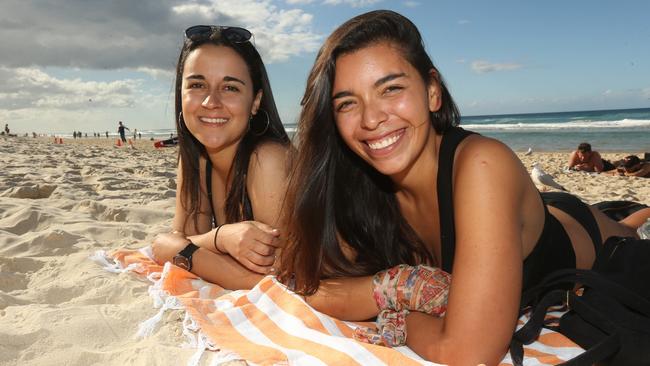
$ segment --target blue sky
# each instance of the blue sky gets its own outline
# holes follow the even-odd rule
[[[392,9],[410,18],[422,32],[428,51],[444,77],[463,115],[494,114],[650,107],[650,9],[650,1],[490,1],[271,0],[257,1],[231,0],[65,0],[4,0],[0,6],[0,121],[9,124],[15,132],[115,131],[118,119],[139,130],[173,128],[173,69],[185,27],[195,24],[222,24],[243,26],[251,29],[267,65],[277,103],[285,123],[295,123],[306,78],[319,46],[332,30],[349,18],[372,9]]]

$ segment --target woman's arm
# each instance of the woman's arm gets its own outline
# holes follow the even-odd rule
[[[175,214],[172,223],[173,233],[158,235],[154,240],[152,246],[152,252],[157,263],[171,262],[174,257],[191,241],[201,248],[192,255],[192,272],[206,280],[217,284],[228,289],[252,288],[263,276],[245,268],[230,256],[216,253],[214,246],[214,235],[217,229],[212,229],[211,216],[204,212],[212,212],[207,199],[204,183],[200,184],[201,203],[196,223],[187,211],[186,197],[182,193],[182,187],[184,183],[182,177],[182,165],[179,161],[177,180],[177,188]],[[202,167],[198,178],[200,182],[204,182],[205,173]]]
[[[447,312],[444,318],[433,318],[416,312],[407,317],[408,345],[418,354],[435,362],[457,365],[498,364],[507,350],[517,321],[522,282],[522,230],[525,220],[521,202],[526,201],[525,195],[533,192],[527,172],[513,153],[499,142],[481,137],[473,137],[459,152],[455,162],[454,197],[456,232],[456,249]]]
[[[321,280],[318,291],[314,294],[306,297],[305,300],[310,306],[321,312],[342,320],[355,321],[363,321],[377,316],[379,310],[373,297],[373,276]]]

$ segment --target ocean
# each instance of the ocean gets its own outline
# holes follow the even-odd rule
[[[594,150],[614,152],[650,152],[650,107],[640,109],[629,109],[519,114],[471,116],[462,117],[461,126],[465,128],[502,141],[515,151],[525,151],[530,147],[537,151],[572,151],[582,142],[589,142]],[[165,139],[176,133],[174,129],[156,129],[152,130],[140,130],[143,139]],[[292,136],[296,130],[296,124],[285,124],[287,131]],[[109,132],[110,138],[117,138],[116,132]],[[65,137],[71,137],[71,134],[61,134]]]
[[[515,151],[525,151],[530,147],[538,151],[567,151],[574,150],[580,142],[589,142],[593,149],[599,151],[627,151],[631,152],[650,151],[650,108],[638,109],[606,110],[500,115],[473,116],[463,117],[461,123],[462,127],[502,141]]]

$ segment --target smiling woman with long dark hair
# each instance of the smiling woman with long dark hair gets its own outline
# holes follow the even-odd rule
[[[172,233],[158,236],[153,245],[154,258],[160,263],[170,261],[226,288],[249,288],[272,269],[276,248],[280,246],[280,231],[278,219],[286,185],[289,140],[278,115],[265,67],[259,54],[251,41],[251,33],[244,28],[200,25],[188,28],[176,69],[175,98],[176,124],[179,140],[178,176],[176,206]]]
[[[440,73],[425,50],[419,31],[410,20],[392,11],[374,11],[354,17],[335,30],[322,46],[308,79],[298,129],[298,154],[288,190],[289,238],[282,257],[280,276],[319,310],[343,319],[360,320],[376,317],[386,303],[401,302],[402,287],[429,280],[436,286],[434,313],[443,318],[416,311],[385,316],[398,329],[408,329],[408,338],[396,332],[384,341],[404,340],[415,352],[434,362],[457,365],[496,364],[503,358],[515,328],[522,290],[538,283],[544,275],[558,268],[590,268],[603,241],[611,236],[635,236],[633,229],[611,220],[571,195],[560,193],[540,194],[517,156],[501,142],[458,128],[460,115]],[[384,270],[401,264],[438,266],[452,274],[453,282],[438,269],[429,273],[420,267],[396,267],[390,272]],[[376,290],[387,283],[391,286],[386,292]],[[413,304],[414,293],[406,303]]]

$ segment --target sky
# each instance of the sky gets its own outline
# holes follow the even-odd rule
[[[374,9],[390,9],[405,15],[417,25],[423,36],[427,50],[446,82],[463,115],[505,114],[650,107],[650,2],[643,0],[596,1],[592,0],[502,1],[434,0],[22,0],[1,0],[0,5],[0,123],[9,123],[13,133],[115,132],[119,119],[129,127],[141,130],[174,128],[173,97],[174,68],[183,39],[183,29],[196,24],[213,24],[245,27],[254,33],[254,41],[266,64],[278,108],[285,124],[296,123],[306,79],[320,45],[337,26],[357,15]]]

